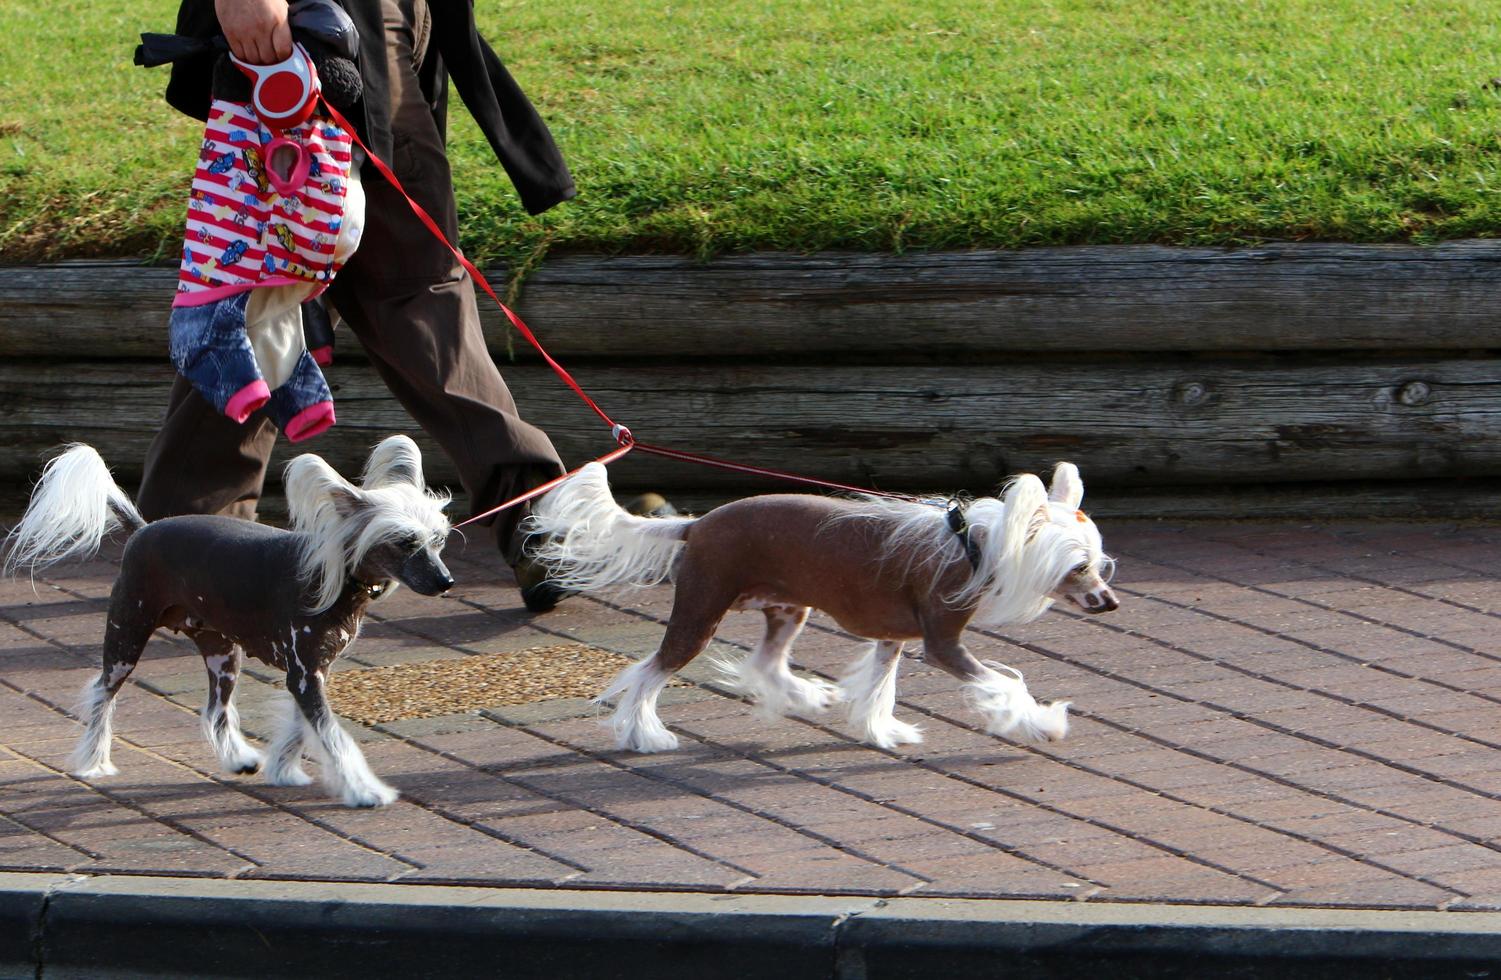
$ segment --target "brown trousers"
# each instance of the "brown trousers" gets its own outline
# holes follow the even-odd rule
[[[523,421],[484,343],[472,279],[419,221],[399,193],[367,167],[367,211],[362,243],[328,293],[391,392],[455,463],[475,514],[562,473],[560,460],[545,432]],[[173,385],[165,420],[148,453],[137,505],[148,520],[185,513],[227,514],[253,519],[277,432],[272,423],[258,414],[241,425],[218,413],[180,376]],[[437,220],[452,241],[457,241],[456,206],[443,137],[417,78],[427,52],[428,16],[424,0],[384,0],[395,147],[391,165],[407,192]],[[509,548],[519,508],[498,515],[493,526],[498,546]]]

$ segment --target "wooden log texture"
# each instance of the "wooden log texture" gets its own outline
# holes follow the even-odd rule
[[[561,257],[547,261],[527,282],[517,308],[556,355],[566,360],[837,356],[925,359],[992,352],[1450,350],[1499,347],[1496,297],[1501,294],[1501,243],[1473,241],[1431,247],[1286,244],[1243,249],[1099,247],[910,254],[905,256],[748,254],[699,263],[678,257]],[[162,358],[175,270],[113,264],[78,264],[0,269],[0,357],[97,358]],[[532,356],[485,299],[481,305],[493,351],[525,360]]]
[[[1030,360],[1006,366],[593,365],[578,372],[581,383],[643,440],[882,488],[988,491],[1011,472],[1042,470],[1061,458],[1077,462],[1092,488],[1497,476],[1501,470],[1501,359],[1398,360],[1249,357],[1212,359]],[[165,404],[172,371],[164,363],[29,361],[0,363],[0,483],[20,481],[58,444],[79,439],[97,447],[130,486]],[[302,450],[317,452],[346,473],[356,471],[369,445],[388,433],[415,429],[366,364],[336,364],[329,371],[341,423],[330,432],[298,447],[279,446],[280,460]],[[581,461],[610,448],[605,428],[542,367],[528,364],[507,372],[523,412],[551,432],[566,460]],[[737,475],[639,455],[619,467],[625,485],[740,489],[749,481]],[[453,479],[446,462],[429,444],[430,471],[436,480]]]

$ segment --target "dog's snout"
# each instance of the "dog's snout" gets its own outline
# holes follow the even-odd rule
[[[1090,613],[1101,613],[1113,611],[1119,608],[1119,602],[1112,590],[1106,589],[1099,593],[1090,593],[1086,595],[1086,607]]]
[[[448,592],[455,584],[455,579],[437,555],[431,552],[419,551],[405,560],[395,577],[403,584],[422,595],[437,596]]]
[[[455,579],[442,561],[434,556],[432,560],[432,583],[433,589],[432,594],[439,595],[445,594],[455,585]]]

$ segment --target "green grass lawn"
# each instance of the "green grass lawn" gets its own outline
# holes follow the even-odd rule
[[[695,0],[477,0],[486,33],[549,120],[577,176],[582,196],[539,219],[526,217],[467,115],[456,114],[452,142],[466,249],[485,259],[533,255],[540,249],[663,250],[701,254],[752,248],[871,249],[1136,242],[1229,243],[1260,239],[1429,240],[1494,234],[1501,214],[1500,94],[1489,83],[1501,73],[1501,8],[1491,0],[1133,0],[922,0]],[[173,252],[200,129],[158,100],[166,74],[129,65],[135,33],[170,29],[176,4],[167,0],[7,0],[0,51],[0,259]]]

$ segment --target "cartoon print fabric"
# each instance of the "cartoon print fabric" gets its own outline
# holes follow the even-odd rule
[[[169,331],[169,353],[176,368],[215,409],[242,424],[262,409],[293,443],[313,437],[336,422],[330,392],[316,362],[332,356],[327,316],[317,299],[357,247],[363,228],[364,200],[350,134],[320,115],[278,134],[261,124],[248,104],[214,100],[192,184],[179,280]]]
[[[335,246],[343,224],[346,194],[352,158],[351,135],[319,115],[278,136],[259,122],[250,106],[215,99],[210,112],[189,203],[176,306],[205,304],[257,286],[315,283],[315,296],[332,280],[344,256],[335,256]]]

